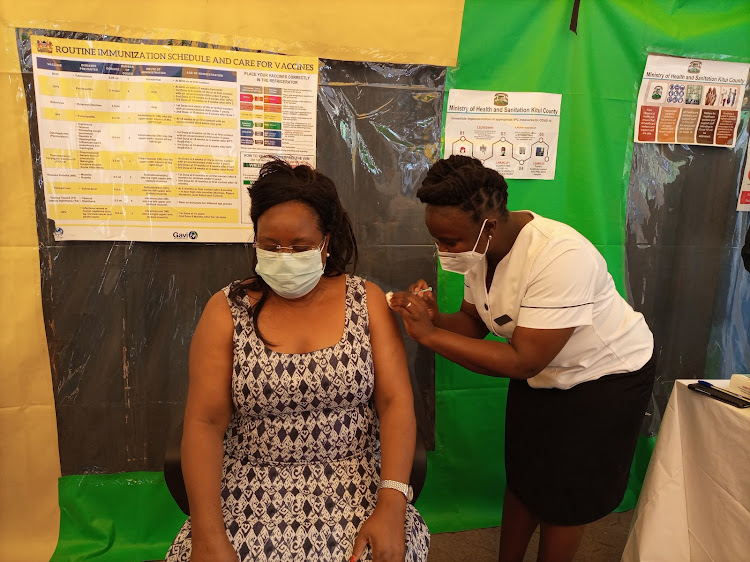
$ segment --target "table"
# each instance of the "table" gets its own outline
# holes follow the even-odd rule
[[[692,561],[737,562],[750,559],[750,409],[739,409],[689,390],[687,386],[693,380],[677,380],[668,404],[646,476],[622,558],[623,562],[671,562]],[[728,388],[729,381],[711,381],[718,387]]]

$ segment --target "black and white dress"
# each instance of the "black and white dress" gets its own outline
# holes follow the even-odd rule
[[[234,413],[225,436],[221,498],[227,534],[242,561],[342,561],[350,558],[357,531],[375,507],[379,481],[380,453],[378,421],[373,403],[374,375],[364,279],[349,276],[346,281],[345,327],[341,341],[330,347],[299,355],[275,352],[264,345],[253,329],[247,296],[242,306],[229,297],[229,291],[238,281],[225,288],[235,325],[232,389]],[[421,516],[412,505],[407,505],[405,524],[407,562],[426,561],[430,534]],[[167,555],[166,560],[189,560],[191,552],[190,518],[181,529]],[[371,560],[369,547],[362,559]]]

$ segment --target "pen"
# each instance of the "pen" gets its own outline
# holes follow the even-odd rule
[[[746,400],[748,399],[744,397],[729,390],[723,388],[717,387],[709,382],[704,380],[698,380],[698,384],[707,387],[711,388],[715,388],[716,390],[740,399]]]
[[[413,292],[412,294],[416,294],[414,295],[420,294],[426,292],[432,291],[432,287],[427,287],[427,288]]]

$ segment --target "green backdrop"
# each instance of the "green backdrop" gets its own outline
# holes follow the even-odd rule
[[[569,30],[573,0],[466,0],[457,66],[448,87],[482,90],[562,93],[562,102],[556,174],[553,181],[509,180],[509,207],[514,210],[531,209],[544,216],[570,224],[590,239],[604,256],[620,293],[624,294],[626,200],[631,162],[636,98],[648,52],[743,62],[750,61],[750,1],[656,0],[581,0],[577,35]],[[503,464],[504,420],[507,382],[473,374],[439,357],[436,364],[436,450],[428,456],[428,480],[418,505],[433,533],[499,525],[505,476]],[[628,490],[619,510],[634,508],[656,439],[641,437],[633,464]],[[460,276],[439,272],[440,310],[457,310],[464,292]]]
[[[627,186],[631,160],[635,101],[647,53],[652,52],[744,62],[750,61],[750,3],[746,0],[582,0],[577,35],[568,30],[573,0],[466,0],[458,62],[450,86],[465,89],[554,92],[563,94],[556,176],[554,181],[510,180],[510,208],[528,209],[572,225],[593,242],[606,259],[619,290],[624,293],[624,250]],[[503,443],[506,382],[472,374],[438,357],[436,364],[436,450],[428,454],[428,477],[418,505],[433,533],[499,525],[504,482]],[[61,534],[54,560],[136,560],[161,558],[184,518],[168,496],[161,473],[133,473],[113,475],[68,476],[60,480]],[[628,492],[620,509],[634,507],[653,444],[653,439],[642,438],[634,460]],[[438,286],[441,309],[456,310],[463,294],[459,277],[440,271]]]

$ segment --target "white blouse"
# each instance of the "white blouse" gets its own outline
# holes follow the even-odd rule
[[[533,214],[533,219],[522,228],[510,251],[498,264],[488,293],[485,283],[487,264],[485,259],[466,274],[464,300],[474,305],[488,329],[498,336],[511,339],[516,326],[540,329],[576,328],[569,341],[547,367],[527,382],[531,387],[568,389],[582,382],[598,379],[604,375],[634,371],[646,364],[653,352],[653,336],[642,315],[634,310],[618,293],[603,257],[587,239],[570,226]]]

